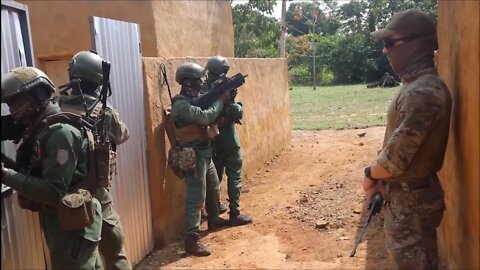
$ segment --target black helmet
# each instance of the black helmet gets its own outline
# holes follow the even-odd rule
[[[68,67],[69,75],[70,79],[78,78],[83,81],[87,81],[94,84],[99,85],[103,85],[103,74],[102,65],[103,59],[99,55],[92,51],[81,51],[74,56],[69,63],[69,69]]]
[[[227,73],[230,67],[226,58],[222,56],[213,56],[215,57],[210,57],[207,62],[206,69],[207,69],[209,74],[221,75],[222,74]]]
[[[180,65],[177,69],[175,78],[177,83],[182,84],[185,79],[200,79],[203,77],[204,73],[204,69],[199,65],[195,63],[191,62],[185,62]]]
[[[33,67],[17,67],[2,76],[1,81],[1,102],[7,102],[11,98],[21,93],[29,92],[37,101],[43,102],[50,98],[55,89],[53,82],[50,79],[43,71]]]

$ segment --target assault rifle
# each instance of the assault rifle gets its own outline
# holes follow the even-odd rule
[[[1,118],[1,141],[9,140],[13,140],[16,145],[20,140],[26,128],[27,127],[19,123],[14,120],[12,115],[10,114],[8,115],[2,115]]]
[[[1,162],[3,163],[6,168],[15,169],[13,170],[19,171],[18,165],[17,165],[15,161],[6,155],[5,153],[1,152]]]
[[[249,75],[245,75],[238,73],[233,76],[229,78],[223,75],[216,81],[212,85],[212,90],[200,96],[192,102],[192,105],[205,109],[209,108],[215,101],[217,101],[222,94],[227,91],[232,91],[243,85],[245,82],[245,78]]]
[[[376,193],[373,200],[368,204],[368,208],[366,209],[371,209],[370,213],[364,226],[360,236],[358,240],[356,241],[353,249],[350,255],[350,257],[354,257],[357,248],[370,222],[373,215],[380,212],[383,202],[383,197],[381,193]]]
[[[110,83],[110,74],[111,66],[110,62],[104,60],[103,62],[102,60],[103,83],[99,99],[102,103],[102,124],[103,126],[100,133],[100,142],[103,144],[110,144],[109,137],[109,129],[108,122],[106,118],[107,101],[107,97],[111,96],[112,93]]]

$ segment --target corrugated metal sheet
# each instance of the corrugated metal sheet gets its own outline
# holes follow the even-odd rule
[[[43,239],[39,223],[38,215],[22,209],[18,205],[16,192],[11,195],[2,199],[2,215],[1,219],[2,231],[1,247],[2,269],[46,269],[46,264],[44,254]],[[26,66],[25,46],[24,46],[19,15],[17,10],[4,6],[2,2],[1,17],[1,72],[4,74],[15,67],[22,66]],[[15,146],[10,142],[2,142],[2,152],[13,158],[15,151]],[[8,114],[8,108],[2,103],[2,115]]]
[[[138,24],[130,23],[105,18],[91,17],[91,23],[93,46],[98,53],[105,59],[111,62],[111,76],[112,96],[108,99],[119,112],[121,118],[129,128],[131,138],[118,147],[118,174],[114,181],[112,189],[113,201],[120,216],[122,224],[126,234],[126,251],[131,261],[134,265],[144,258],[153,248],[153,236],[148,177],[146,167],[146,143],[143,84],[140,44],[140,29]]]

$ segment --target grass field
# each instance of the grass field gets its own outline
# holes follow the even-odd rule
[[[332,86],[328,87],[319,87],[315,90],[311,87],[294,87],[289,91],[290,97],[293,129],[313,130],[320,129],[342,129],[361,128],[373,126],[385,125],[387,108],[398,88],[367,88],[363,85]]]

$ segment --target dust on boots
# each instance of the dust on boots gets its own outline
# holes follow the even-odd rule
[[[185,252],[191,255],[196,256],[209,256],[211,253],[208,247],[204,244],[200,243],[198,235],[190,235],[185,238]]]
[[[245,225],[253,222],[253,218],[247,215],[243,215],[237,214],[239,215],[232,215],[231,213],[229,220],[228,225],[232,227],[237,226]]]
[[[222,227],[225,227],[229,225],[229,220],[224,219],[220,217],[216,217],[218,218],[208,219],[207,223],[209,232],[210,231],[214,231]]]

